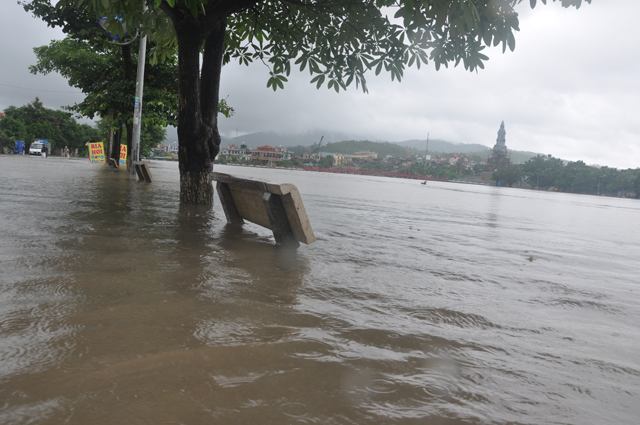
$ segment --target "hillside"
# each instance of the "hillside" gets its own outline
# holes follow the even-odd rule
[[[479,157],[485,160],[489,157],[492,148],[478,144],[453,143],[438,139],[429,139],[429,153],[436,154],[462,153]],[[538,153],[523,151],[516,151],[508,149],[512,164],[521,164],[525,162],[529,159],[538,155]],[[397,143],[399,145],[413,150],[418,149],[424,154],[426,146],[426,139],[420,140],[413,139]]]
[[[490,147],[478,144],[472,144],[454,143],[439,139],[429,139],[429,152],[434,154],[443,153],[461,153],[468,154],[480,152],[487,150]],[[413,139],[397,143],[399,145],[407,148],[419,150],[421,152],[425,152],[427,140],[425,139],[421,140]]]
[[[324,135],[323,145],[327,143],[350,139],[352,136],[341,133],[335,133],[323,131],[316,131],[300,134],[281,134],[274,132],[259,132],[242,135],[237,137],[230,138],[222,137],[222,147],[235,142],[238,146],[244,142],[249,148],[257,148],[258,146],[269,145],[274,147],[281,146],[310,146],[318,143]]]
[[[332,143],[328,143],[321,148],[323,152],[350,154],[360,151],[373,151],[379,154],[380,158],[387,155],[399,156],[399,157],[408,155],[411,151],[411,150],[396,143],[349,140]]]

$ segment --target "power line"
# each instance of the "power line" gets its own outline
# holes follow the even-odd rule
[[[34,89],[21,87],[4,84],[0,84],[0,86],[2,86],[20,89],[24,90],[35,91],[44,92],[63,93],[81,93],[83,92],[77,91],[56,91],[50,90]]]

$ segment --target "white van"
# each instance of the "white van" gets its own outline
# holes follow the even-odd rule
[[[49,155],[50,153],[50,145],[46,140],[40,139],[34,139],[31,144],[29,148],[29,155],[34,155],[41,156],[42,152],[42,149],[46,143],[48,145]]]

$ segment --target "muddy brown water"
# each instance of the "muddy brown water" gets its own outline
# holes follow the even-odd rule
[[[213,209],[180,207],[177,163],[151,162],[154,184],[137,183],[126,174],[80,160],[0,155],[0,424],[560,424],[635,424],[640,419],[640,201],[433,182],[421,186],[420,181],[216,165],[216,171],[295,184],[300,191],[318,241],[295,251],[277,248],[269,232],[256,226],[228,227],[217,199]]]

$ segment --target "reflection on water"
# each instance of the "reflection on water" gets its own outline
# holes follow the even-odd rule
[[[429,182],[428,186],[404,180],[222,166],[218,171],[297,184],[319,241],[296,250],[275,246],[271,233],[254,225],[228,225],[218,203],[213,208],[178,206],[178,171],[174,163],[152,163],[154,184],[132,182],[126,173],[72,159],[0,156],[0,424],[224,423],[455,424],[464,423],[634,423],[640,413],[636,401],[640,394],[638,263],[640,231],[634,224],[640,210],[638,201]]]

